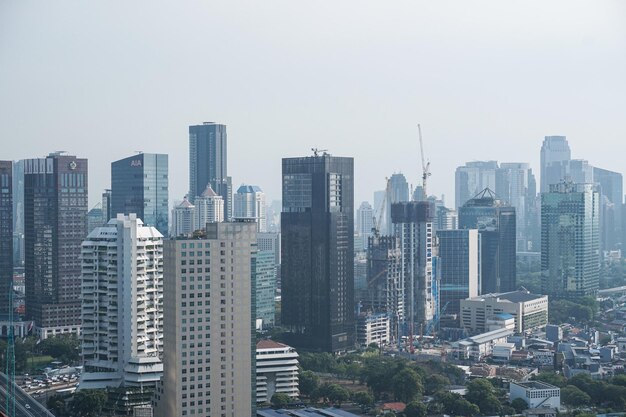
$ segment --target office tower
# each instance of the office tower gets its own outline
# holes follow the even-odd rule
[[[15,266],[22,267],[24,266],[25,249],[24,246],[24,160],[13,161],[12,186],[13,212],[13,262]]]
[[[118,214],[126,214],[135,213],[146,225],[156,227],[162,235],[167,236],[169,231],[168,225],[169,209],[168,186],[168,154],[159,154],[142,153],[116,161],[111,164],[111,201],[112,219]]]
[[[207,184],[211,184],[212,189],[224,199],[224,219],[228,221],[233,217],[232,184],[232,180],[227,173],[227,134],[225,125],[210,122],[206,122],[201,125],[189,126],[189,141],[190,199],[195,204],[195,198],[204,191]]]
[[[541,257],[542,271],[542,292],[552,297],[575,297],[595,294],[598,290],[600,261],[599,256],[599,193],[593,189],[593,184],[576,184],[569,182],[550,185],[550,192],[542,194],[542,245]]]
[[[259,186],[241,185],[234,196],[234,218],[239,219],[253,219],[257,224],[257,230],[260,232],[266,232],[267,230],[266,208],[265,195]]]
[[[464,230],[441,230],[437,232],[440,270],[439,293],[440,298],[441,314],[460,314],[460,301],[469,297],[477,297],[480,292],[480,235],[476,229],[466,229]]]
[[[187,197],[185,197],[182,202],[175,207],[172,211],[172,227],[171,236],[176,237],[182,235],[188,235],[192,233],[197,229],[203,227],[196,223],[196,207],[188,201]]]
[[[400,324],[404,323],[405,317],[405,289],[402,271],[402,256],[399,239],[394,236],[382,236],[374,235],[369,238],[367,253],[367,289],[366,294],[361,300],[362,310],[387,314],[390,318],[393,337],[397,337]]]
[[[496,172],[498,168],[498,161],[476,161],[472,162],[468,162],[464,165],[457,168],[455,174],[455,208],[458,210],[462,206],[470,199],[481,191],[487,188],[495,190],[496,186]]]
[[[368,239],[371,235],[373,226],[373,218],[374,214],[373,210],[371,206],[368,202],[364,201],[357,210],[357,219],[356,236],[358,236],[358,242],[362,245],[354,250],[367,250],[367,245]]]
[[[385,203],[385,214],[382,224],[378,226],[381,234],[387,235],[392,233],[393,229],[391,214],[391,204],[410,201],[409,185],[404,175],[400,173],[395,173],[388,179],[387,190],[387,197]]]
[[[405,299],[405,321],[404,334],[418,334],[421,325],[425,327],[435,314],[436,300],[433,290],[433,223],[435,207],[433,203],[429,201],[422,202],[412,202],[396,203],[392,205],[391,212],[394,229],[394,234],[399,240],[401,255],[401,274],[404,285]]]
[[[296,400],[299,395],[298,372],[299,374],[298,358],[298,354],[295,349],[287,345],[271,340],[260,340],[256,346],[256,403],[270,403],[272,396],[276,393],[283,393]]]
[[[163,351],[162,341],[163,323],[163,236],[155,227],[147,226],[134,214],[127,215],[118,214],[116,219],[112,219],[105,225],[93,230],[82,244],[82,328],[81,339],[84,370],[81,376],[79,389],[98,389],[123,387],[127,388],[138,387],[149,392],[142,402],[150,402],[150,396],[163,372],[161,358]]]
[[[39,336],[43,338],[56,334],[70,332],[78,333],[80,328],[81,263],[80,259],[81,243],[87,235],[86,219],[88,190],[88,165],[87,160],[57,152],[50,154],[47,158],[25,159],[24,176],[25,267],[26,319],[34,321]]]
[[[103,225],[104,224],[102,220],[103,218],[103,211],[99,203],[87,212],[87,234],[91,233],[95,228]]]
[[[275,307],[276,285],[276,271],[275,254],[271,251],[264,251],[260,250],[257,252],[256,267],[256,314],[257,324],[260,320],[261,327],[264,329],[275,325],[275,317],[276,311]]]
[[[276,269],[276,288],[279,289],[281,288],[281,237],[280,233],[274,232],[267,232],[265,233],[257,233],[257,247],[259,251],[268,251],[273,253],[274,257],[274,262]]]
[[[536,216],[535,204],[536,200],[536,183],[534,175],[528,163],[506,163],[502,162],[500,167],[496,172],[496,184],[495,193],[500,199],[505,201],[515,208],[516,212],[516,216],[517,250],[524,252],[538,246],[538,237],[533,235],[532,229],[534,222],[533,216]]]
[[[0,315],[5,316],[11,311],[12,307],[10,304],[10,291],[12,291],[13,275],[13,192],[13,165],[12,161],[0,161]]]
[[[280,233],[280,215],[282,208],[282,202],[279,200],[273,200],[267,208],[266,214],[267,222],[267,232],[274,233]]]
[[[196,224],[198,228],[204,228],[207,222],[208,223],[224,222],[224,199],[212,189],[210,184],[208,184],[202,194],[195,198]]]
[[[111,190],[106,188],[102,194],[102,200],[101,205],[102,203],[103,219],[103,224],[107,224],[109,220],[115,216],[112,211],[111,200]]]
[[[622,220],[623,206],[622,202],[623,196],[623,179],[622,174],[593,166],[593,175],[594,183],[597,184],[601,197],[601,217],[600,215],[602,248],[604,250],[610,250],[616,248],[618,244],[623,243],[622,238],[622,231],[623,227]]]
[[[164,376],[155,397],[155,417],[166,417],[186,415],[239,417],[256,415],[255,404],[255,298],[256,224],[248,222],[207,224],[205,234],[190,238],[177,238],[165,241],[164,254]]]
[[[436,220],[434,226],[435,231],[444,230],[453,230],[458,228],[458,214],[456,210],[450,209],[444,206],[437,206],[436,209]]]
[[[459,229],[478,229],[481,236],[481,294],[496,292],[506,292],[516,290],[516,223],[515,208],[509,206],[495,195],[492,190],[486,189],[465,203],[459,210]]]
[[[540,175],[540,193],[549,192],[549,185],[560,182],[563,178],[560,178],[560,168],[554,171],[550,168],[554,163],[559,164],[564,161],[569,161],[571,158],[571,152],[569,145],[565,136],[546,136],[541,148]]]
[[[281,219],[282,281],[282,324],[291,327],[294,334],[294,345],[330,352],[344,351],[353,347],[355,342],[353,294],[354,288],[353,240],[354,226],[353,201],[353,183],[354,177],[353,158],[324,155],[296,158],[283,158],[282,163],[282,194],[283,210]]]

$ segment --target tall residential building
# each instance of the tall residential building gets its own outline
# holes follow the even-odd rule
[[[260,232],[266,232],[267,230],[266,208],[265,195],[259,186],[241,185],[234,196],[234,218],[239,219],[253,219],[257,224],[257,230]]]
[[[496,190],[496,172],[498,169],[498,165],[497,161],[473,161],[457,168],[455,174],[455,207],[457,210],[478,193],[486,188]]]
[[[282,324],[291,327],[296,345],[329,352],[343,351],[353,348],[355,341],[353,240],[354,228],[353,199],[354,163],[352,158],[324,155],[296,158],[283,158],[282,163],[282,194],[283,210],[281,219],[282,281]]]
[[[481,293],[514,291],[516,287],[516,215],[515,208],[508,206],[506,202],[499,199],[492,190],[486,189],[465,203],[459,210],[459,229],[478,229],[481,236]]]
[[[550,192],[542,194],[542,249],[541,253],[542,275],[542,293],[555,297],[576,297],[596,294],[599,286],[599,271],[600,267],[599,248],[599,193],[593,189],[593,184],[576,184],[569,182],[550,185]]]
[[[15,266],[22,267],[24,266],[25,257],[24,238],[24,160],[13,161],[12,184],[13,214],[13,262]]]
[[[9,301],[13,285],[13,214],[13,167],[12,161],[0,161],[0,315],[5,316],[9,313],[12,307]]]
[[[196,224],[198,228],[204,228],[207,223],[223,222],[225,220],[224,213],[224,199],[212,189],[209,183],[203,193],[195,197]]]
[[[463,230],[442,230],[437,232],[440,270],[439,277],[439,287],[440,305],[442,310],[446,305],[445,314],[460,314],[460,301],[469,297],[475,297],[479,295],[481,278],[480,263],[480,235],[476,229],[465,229]]]
[[[394,203],[391,208],[391,213],[395,236],[399,239],[399,247],[401,254],[401,274],[404,286],[405,300],[405,321],[402,333],[407,334],[417,334],[421,326],[425,326],[434,316],[437,302],[433,284],[433,247],[434,243],[433,230],[433,224],[435,207],[433,203],[429,201]]]
[[[169,210],[168,183],[168,155],[160,154],[141,153],[111,163],[111,215],[113,219],[118,214],[126,214],[135,213],[146,225],[156,227],[162,235],[167,236],[169,232],[168,224]]]
[[[227,173],[227,134],[225,125],[210,122],[206,122],[201,125],[189,126],[189,173],[190,189],[189,196],[194,204],[195,198],[203,193],[207,184],[211,184],[212,189],[224,199],[224,220],[230,220],[233,216],[232,180]]]
[[[55,334],[70,332],[78,333],[80,329],[81,261],[80,262],[81,244],[87,234],[86,214],[88,201],[88,161],[58,152],[50,154],[47,158],[31,159],[25,160],[24,174],[25,267],[26,318],[35,322],[37,332],[42,339]]]
[[[255,300],[256,224],[247,222],[207,224],[204,236],[200,233],[193,238],[177,238],[164,241],[164,375],[155,397],[155,417],[188,416],[218,416],[235,417],[256,415],[255,374]]]
[[[196,223],[196,207],[185,197],[182,202],[172,209],[172,225],[171,236],[176,237],[182,235],[188,235],[192,233],[197,229],[204,227]]]
[[[256,403],[269,403],[273,395],[277,393],[284,393],[295,400],[299,395],[298,372],[298,354],[295,349],[287,345],[270,340],[260,340],[256,346]]]
[[[363,201],[357,210],[357,214],[356,223],[357,223],[355,236],[359,237],[357,240],[361,245],[357,249],[355,246],[355,250],[367,250],[367,245],[368,239],[372,233],[374,212],[371,206],[368,202]]]
[[[155,227],[147,226],[134,214],[127,215],[118,214],[116,219],[112,219],[104,226],[95,228],[82,244],[82,328],[81,339],[84,370],[81,376],[79,389],[89,389],[113,387],[139,387],[153,391],[163,372],[161,358],[163,351],[162,341],[163,323],[163,236]],[[149,395],[144,401],[150,402]]]
[[[550,168],[554,163],[559,164],[564,161],[569,161],[571,158],[571,151],[569,145],[565,136],[546,136],[541,148],[540,175],[540,193],[549,192],[549,185],[557,183],[564,179],[561,176],[560,170],[554,171]]]
[[[263,329],[274,326],[275,324],[275,317],[276,311],[275,307],[276,285],[276,271],[275,254],[271,251],[264,251],[260,250],[257,252],[256,267],[256,317],[257,323],[261,320],[261,325]]]
[[[115,216],[112,210],[112,197],[110,189],[105,189],[102,194],[102,198],[101,205],[102,203],[103,224],[107,224],[109,220]]]
[[[533,249],[537,250],[539,239],[536,227],[536,219],[538,215],[536,208],[536,184],[535,177],[528,163],[508,163],[502,162],[496,173],[496,184],[495,193],[501,199],[507,202],[516,209],[516,221],[517,247],[518,251],[530,251]]]

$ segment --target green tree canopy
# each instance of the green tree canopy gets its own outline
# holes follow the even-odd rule
[[[319,378],[316,374],[311,371],[300,371],[299,378],[299,390],[302,395],[309,396],[318,388],[319,384]]]
[[[591,399],[589,395],[577,387],[573,385],[569,385],[561,389],[561,398],[564,404],[569,406],[576,407],[589,405],[591,403]]]
[[[517,413],[521,413],[524,410],[528,409],[528,403],[524,400],[521,398],[517,398],[511,402],[511,405]]]
[[[277,409],[283,408],[287,406],[291,401],[291,399],[287,394],[283,393],[276,393],[274,394],[273,394],[270,401],[273,407]]]
[[[107,393],[103,390],[97,390],[81,390],[76,392],[70,404],[70,407],[72,414],[82,417],[95,417],[100,416],[103,407],[107,400]]]
[[[419,401],[413,401],[406,405],[404,413],[406,417],[426,417],[428,412],[426,405]]]
[[[415,399],[423,392],[422,382],[420,376],[413,370],[409,368],[405,368],[393,377],[392,382],[394,395],[396,399],[405,403],[409,403]]]
[[[424,390],[427,395],[431,395],[435,393],[449,385],[450,385],[450,380],[445,376],[437,374],[431,374],[424,379]]]

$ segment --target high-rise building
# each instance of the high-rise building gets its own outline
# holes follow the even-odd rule
[[[172,225],[171,236],[176,237],[182,235],[188,235],[193,233],[196,229],[204,227],[196,223],[196,207],[185,197],[182,202],[172,209]]]
[[[453,230],[458,228],[458,214],[456,210],[450,209],[444,206],[436,206],[436,212],[435,231],[444,230]]]
[[[434,317],[436,306],[436,296],[433,285],[433,223],[435,207],[431,201],[412,201],[392,204],[391,213],[395,237],[399,239],[399,247],[401,254],[401,275],[404,286],[405,300],[405,322],[402,332],[406,334],[417,334],[421,326],[426,326]]]
[[[109,387],[139,387],[152,392],[163,373],[161,358],[163,351],[162,341],[163,323],[163,236],[155,227],[147,226],[134,214],[127,215],[118,214],[116,219],[110,220],[107,225],[95,228],[82,244],[82,328],[81,339],[84,370],[81,376],[79,389],[101,389]],[[143,402],[150,402],[150,392]]]
[[[13,210],[13,261],[15,266],[22,267],[24,266],[25,257],[24,238],[24,160],[13,161],[12,188]]]
[[[177,238],[164,241],[164,375],[155,397],[155,417],[166,417],[186,415],[239,417],[256,415],[255,374],[255,310],[256,224],[248,222],[208,223],[204,235],[199,234],[191,238]]]
[[[204,228],[207,222],[208,223],[224,222],[224,199],[212,189],[209,183],[201,195],[195,197],[196,225],[199,228]]]
[[[102,200],[101,204],[102,204],[103,224],[107,224],[110,219],[113,218],[112,206],[111,190],[106,188],[102,194]]]
[[[615,172],[600,168],[593,167],[593,175],[594,183],[597,184],[601,197],[601,214],[600,218],[601,228],[601,242],[603,250],[610,250],[616,248],[622,241],[622,218],[623,206],[622,202],[623,194],[623,178],[621,173]]]
[[[169,214],[168,179],[168,155],[163,154],[140,153],[111,163],[111,215],[113,219],[118,214],[126,214],[135,213],[146,225],[156,227],[162,235],[167,236],[169,232],[168,223]]]
[[[550,192],[542,194],[542,206],[541,210],[542,222],[541,256],[542,272],[542,292],[552,297],[576,297],[596,294],[599,286],[599,271],[600,267],[599,248],[599,193],[593,189],[593,184],[576,184],[568,182],[550,185]]]
[[[227,134],[225,125],[210,122],[206,122],[201,125],[189,126],[189,170],[190,190],[189,194],[191,201],[195,204],[195,198],[203,193],[207,184],[211,184],[212,189],[224,199],[224,219],[228,221],[233,217],[232,179],[227,174]]]
[[[272,251],[264,251],[260,250],[257,252],[256,267],[256,314],[257,324],[259,321],[263,329],[274,326],[275,324],[275,317],[276,311],[275,307],[276,285],[276,271],[275,256]]]
[[[284,393],[295,400],[299,395],[298,372],[298,354],[295,349],[287,345],[270,340],[260,340],[256,346],[256,403],[266,403],[270,402],[273,395],[277,393]]]
[[[496,185],[495,192],[498,197],[507,202],[516,209],[516,221],[517,247],[518,251],[529,251],[538,247],[539,241],[536,231],[533,228],[536,222],[533,216],[537,216],[536,203],[536,183],[534,175],[528,163],[508,163],[502,162],[500,167],[496,172]]]
[[[25,159],[24,174],[25,273],[26,307],[26,318],[35,322],[37,332],[42,339],[55,334],[70,332],[78,333],[80,329],[81,263],[80,259],[81,243],[87,235],[86,213],[88,201],[88,161],[58,152],[50,154],[47,158]]]
[[[540,175],[540,193],[549,192],[549,185],[557,183],[564,179],[561,176],[560,168],[552,171],[551,166],[554,164],[560,165],[561,162],[571,160],[571,151],[569,145],[565,136],[546,136],[541,148]]]
[[[470,199],[481,191],[487,188],[494,190],[496,189],[496,172],[498,168],[498,161],[473,161],[457,168],[455,174],[455,207],[457,210],[462,206]]]
[[[10,304],[10,292],[13,286],[13,227],[13,170],[12,161],[0,161],[0,315],[5,316],[9,313],[12,307]]]
[[[460,314],[460,301],[469,297],[476,297],[480,292],[481,273],[480,268],[480,235],[476,229],[465,229],[463,230],[441,230],[437,232],[440,270],[439,277],[439,302],[442,310],[446,306],[445,312],[441,314]]]
[[[499,199],[492,190],[486,189],[465,203],[459,210],[459,229],[478,229],[481,236],[481,277],[482,281],[481,290],[482,294],[493,292],[506,292],[516,290],[516,223],[515,208],[508,206],[506,202]]]
[[[265,195],[259,186],[241,185],[234,196],[234,218],[239,219],[253,219],[257,224],[257,228],[259,232],[266,232],[267,230],[266,208]]]
[[[353,237],[354,232],[353,193],[354,170],[352,158],[324,155],[296,158],[284,158],[282,162],[282,194],[283,210],[281,220],[282,280],[282,324],[292,328],[294,345],[330,352],[344,351],[353,347],[355,343]]]
[[[103,212],[101,208],[99,203],[87,212],[87,233],[91,233],[95,228],[103,225],[104,224],[102,220],[103,218]]]
[[[259,251],[268,251],[273,253],[274,257],[274,264],[276,268],[276,276],[275,285],[277,290],[281,288],[281,238],[280,233],[274,232],[269,232],[265,233],[257,233],[257,246]]]
[[[400,173],[394,173],[389,179],[387,185],[387,197],[385,203],[385,216],[383,219],[383,224],[378,226],[381,234],[388,235],[393,233],[393,229],[391,213],[391,205],[395,203],[406,202],[410,201],[410,194],[409,185],[404,175]]]
[[[374,212],[371,206],[368,202],[363,201],[357,210],[357,219],[356,236],[360,239],[358,240],[361,244],[360,248],[355,248],[355,250],[367,250],[367,245],[368,239],[371,235],[373,226],[373,220]]]

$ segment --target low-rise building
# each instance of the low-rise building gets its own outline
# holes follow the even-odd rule
[[[560,409],[560,388],[540,381],[531,381],[527,382],[511,382],[509,387],[510,401],[520,398],[524,400],[528,405],[530,409],[542,407],[556,409]]]
[[[270,340],[260,340],[256,346],[256,399],[257,403],[264,403],[269,402],[275,393],[283,393],[293,398],[299,397],[298,381],[298,355],[295,349],[287,345]]]
[[[469,359],[478,361],[487,356],[491,356],[495,345],[507,343],[507,338],[514,333],[507,329],[500,329],[473,336],[455,343],[454,345],[458,359]]]
[[[363,313],[357,317],[357,340],[360,345],[365,346],[375,343],[381,346],[388,344],[390,341],[390,321],[388,315],[382,313],[374,314]]]

